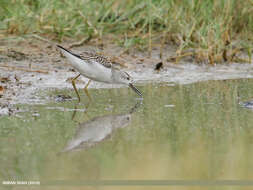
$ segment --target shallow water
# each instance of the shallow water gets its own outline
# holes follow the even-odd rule
[[[151,84],[139,87],[144,96],[143,101],[136,99],[137,95],[129,88],[111,89],[92,89],[88,92],[92,97],[92,102],[82,93],[82,104],[76,104],[76,100],[50,103],[43,105],[16,105],[22,110],[27,110],[16,115],[0,117],[0,150],[1,154],[0,161],[0,180],[20,179],[29,180],[38,180],[45,184],[51,181],[60,180],[59,185],[67,181],[74,184],[84,180],[248,180],[253,179],[253,111],[242,107],[239,102],[251,100],[253,96],[253,79],[241,79],[239,80],[209,81],[185,85],[172,85],[167,83]],[[43,94],[43,96],[54,97],[58,94],[70,95],[75,97],[74,91],[51,90]],[[236,190],[242,188],[237,186]]]

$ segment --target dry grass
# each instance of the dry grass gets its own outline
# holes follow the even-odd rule
[[[188,56],[193,56],[195,60],[201,62],[205,61],[211,64],[226,62],[238,61],[237,53],[242,51],[248,54],[249,59],[239,61],[250,61],[252,56],[253,28],[253,4],[252,0],[213,0],[209,1],[193,0],[150,0],[146,1],[136,0],[74,0],[70,1],[64,0],[2,0],[0,8],[0,36],[13,35],[23,35],[30,34],[45,35],[54,40],[61,41],[67,38],[72,38],[82,42],[76,45],[88,42],[90,39],[95,38],[102,41],[104,37],[110,35],[113,41],[123,46],[127,49],[134,47],[151,52],[154,43],[160,43],[162,49],[166,43],[172,43],[176,44],[178,48],[176,52],[177,62],[181,57]]]

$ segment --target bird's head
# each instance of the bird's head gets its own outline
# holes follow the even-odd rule
[[[119,83],[126,84],[132,89],[134,90],[132,91],[135,91],[138,95],[142,97],[142,93],[133,85],[133,81],[134,82],[132,77],[126,72],[125,71],[121,71],[118,73]]]
[[[117,73],[118,75],[118,82],[120,83],[129,85],[129,83],[133,83],[133,79],[128,73],[124,71],[121,71]]]

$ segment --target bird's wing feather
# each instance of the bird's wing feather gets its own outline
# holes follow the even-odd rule
[[[112,64],[107,58],[100,55],[95,54],[95,53],[88,52],[84,52],[80,54],[80,58],[91,63],[94,61],[98,62],[103,65],[103,66],[108,68],[112,68]]]
[[[95,61],[101,63],[104,67],[111,68],[112,68],[112,64],[107,58],[100,55],[98,55],[94,53],[84,51],[84,52],[79,55],[76,54],[71,52],[71,51],[66,49],[59,45],[56,46],[58,47],[66,52],[67,52],[80,59],[84,59],[83,60],[88,62],[92,64]]]

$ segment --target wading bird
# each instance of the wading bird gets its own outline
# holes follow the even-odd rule
[[[72,84],[78,98],[79,103],[80,101],[80,97],[75,84],[75,80],[81,75],[82,75],[89,79],[89,80],[84,89],[86,94],[88,95],[88,93],[87,88],[90,83],[91,80],[97,81],[99,82],[119,84],[126,84],[132,89],[141,97],[142,97],[142,93],[133,85],[133,80],[131,76],[126,72],[118,69],[114,67],[110,61],[106,58],[100,55],[95,54],[90,52],[82,52],[84,53],[78,55],[66,49],[59,45],[56,46],[61,49],[61,51],[64,56],[68,59],[70,63],[79,73],[76,77],[72,79]]]

